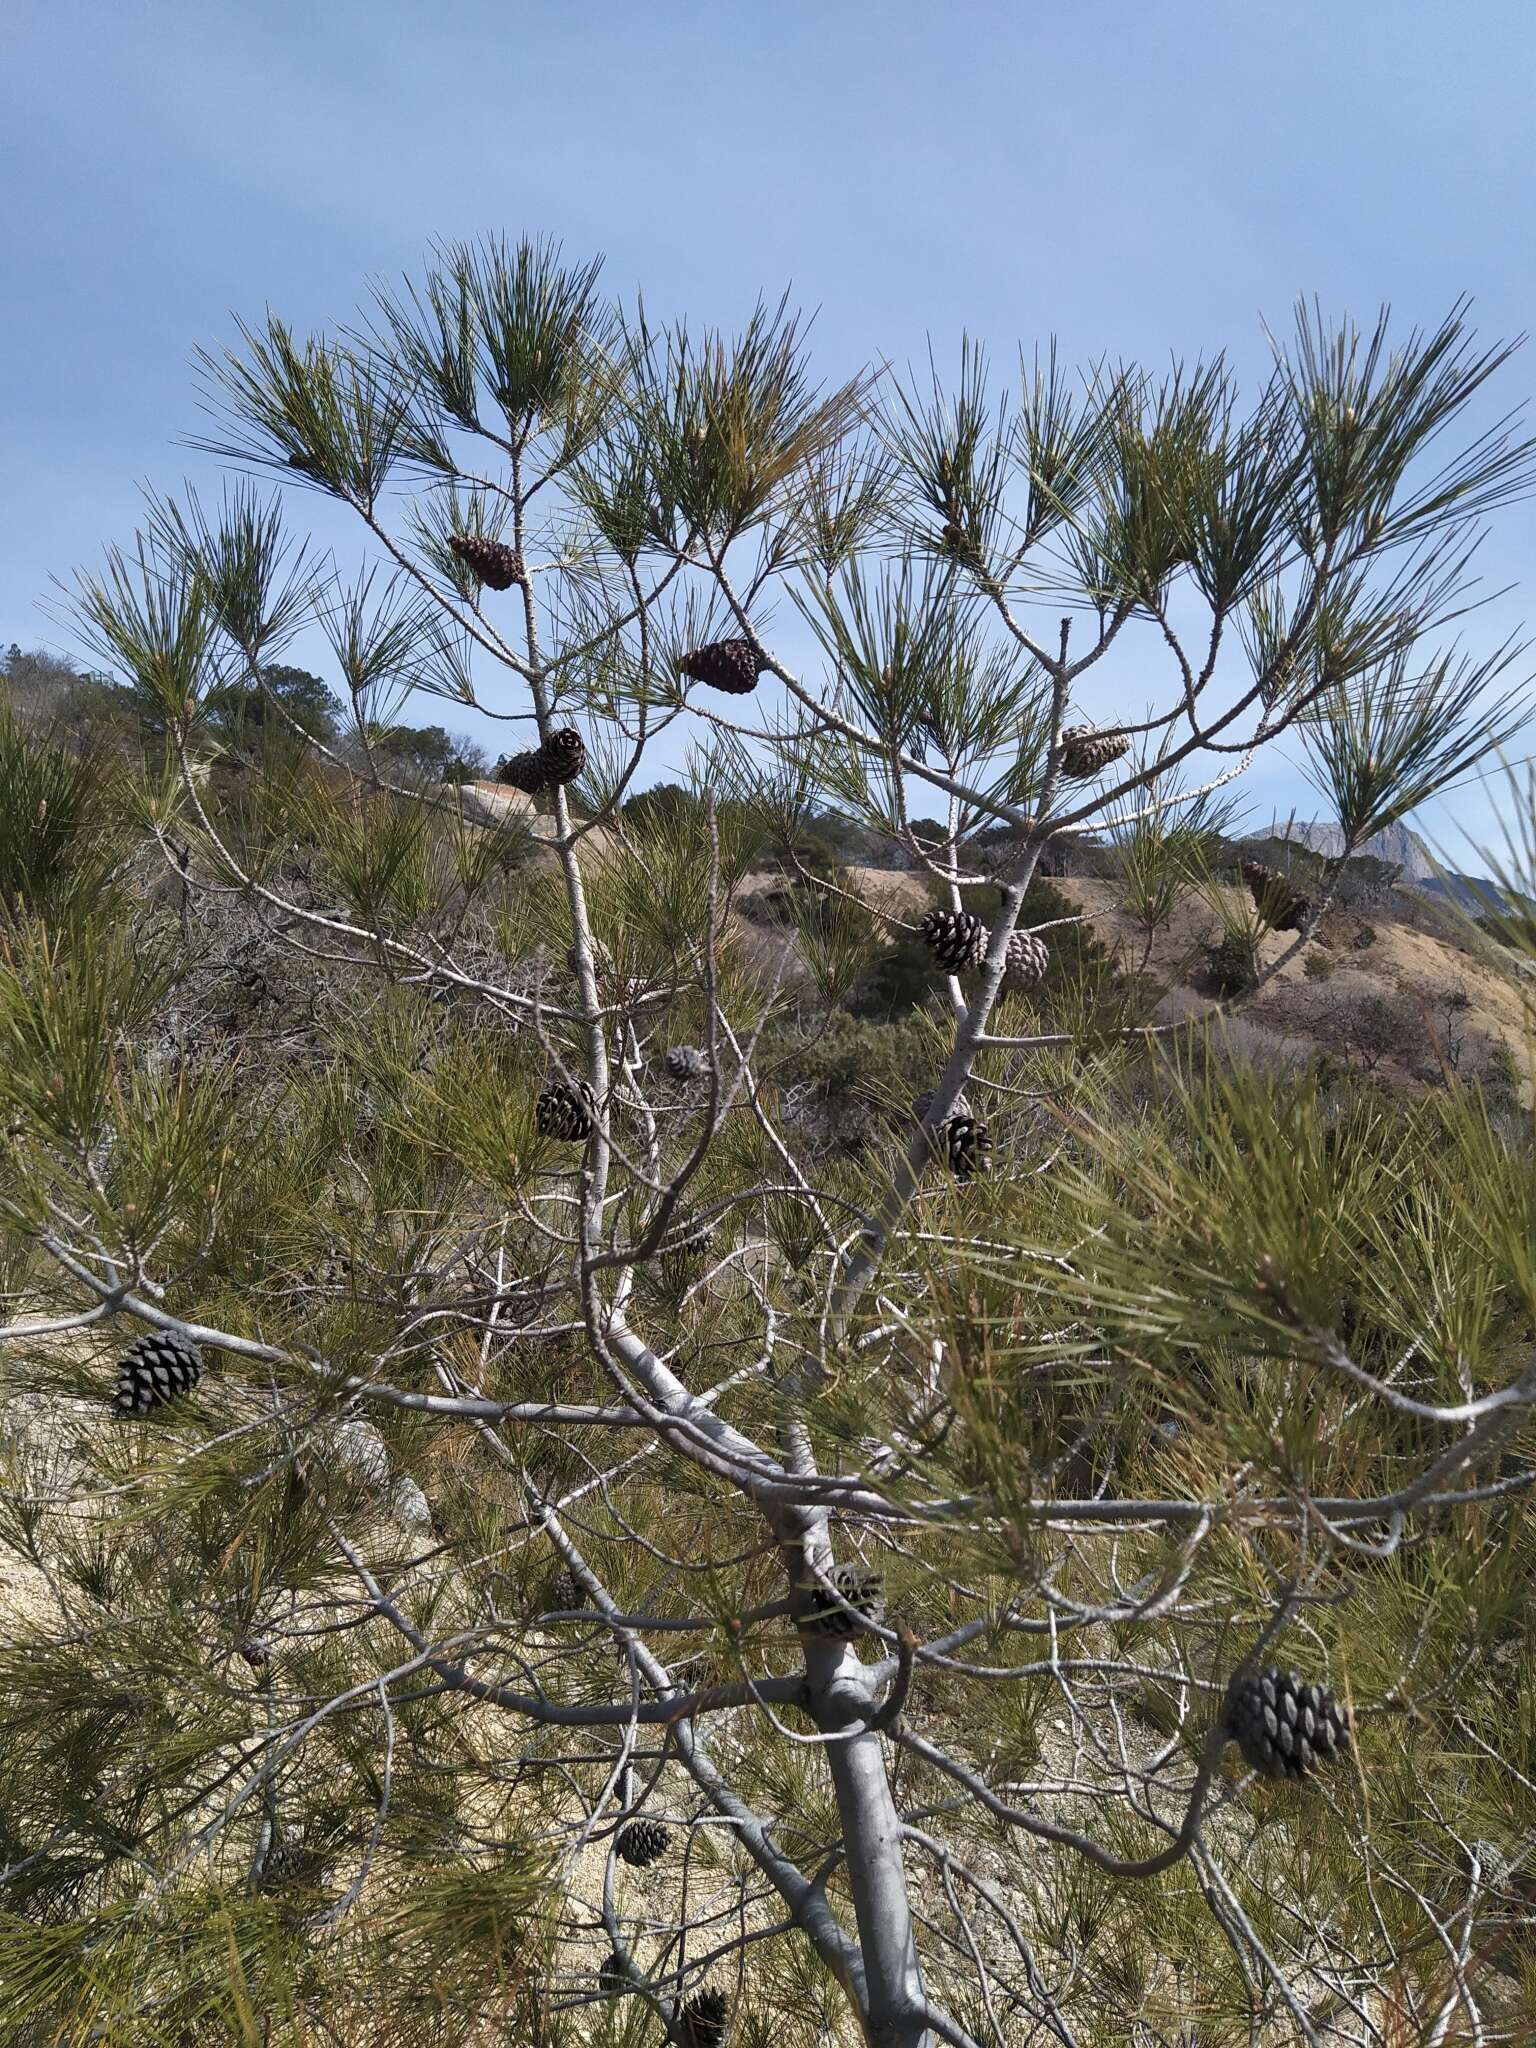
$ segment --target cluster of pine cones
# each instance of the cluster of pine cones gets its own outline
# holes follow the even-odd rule
[[[501,762],[495,772],[496,779],[528,795],[537,795],[570,782],[580,775],[586,763],[586,749],[580,734],[574,726],[553,730],[539,747],[514,754]]]
[[[470,569],[481,585],[502,592],[523,578],[525,568],[517,551],[503,542],[478,534],[453,534],[448,541],[454,555]]]
[[[919,921],[918,932],[939,965],[949,974],[974,970],[985,959],[988,943],[988,928],[982,919],[970,911],[934,908]],[[1032,932],[1016,930],[1008,936],[1004,975],[1020,987],[1038,986],[1048,970],[1050,957],[1047,945]]]

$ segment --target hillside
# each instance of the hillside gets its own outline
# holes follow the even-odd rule
[[[1531,990],[1508,955],[1454,913],[1401,888],[1366,916],[1336,911],[1325,919],[1317,940],[1242,1006],[1230,1030],[1253,1055],[1303,1059],[1323,1052],[1404,1083],[1429,1085],[1451,1073],[1488,1080],[1507,1074],[1512,1060],[1522,1073],[1530,1073]],[[1085,879],[1056,884],[1131,967],[1143,965],[1165,989],[1156,1013],[1164,1020],[1212,1007],[1203,947],[1221,936],[1217,912],[1198,898],[1185,899],[1146,953],[1140,929],[1115,907],[1113,884]],[[1277,932],[1261,941],[1260,960],[1267,965],[1290,947],[1291,935]]]
[[[1532,1003],[1536,988],[1513,954],[1493,942],[1449,902],[1411,886],[1398,885],[1364,908],[1334,908],[1313,943],[1233,1012],[1226,1027],[1231,1044],[1257,1060],[1307,1062],[1321,1055],[1415,1091],[1451,1078],[1476,1078],[1500,1095],[1529,1085],[1532,1075]],[[1183,898],[1148,946],[1142,928],[1119,907],[1116,883],[1100,877],[1057,878],[1049,885],[1085,920],[1125,973],[1148,976],[1160,991],[1153,1017],[1165,1023],[1218,1008],[1205,949],[1221,938],[1222,922],[1212,902],[1193,892]],[[932,899],[920,875],[855,866],[847,872],[879,916],[912,926]],[[792,885],[779,873],[761,872],[748,877],[740,902],[746,910]],[[1260,965],[1272,963],[1290,947],[1292,934],[1272,932],[1259,943]],[[1220,891],[1230,913],[1241,916],[1247,898],[1235,889]]]

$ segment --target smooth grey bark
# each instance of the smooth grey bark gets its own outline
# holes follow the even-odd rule
[[[902,1828],[887,1773],[882,1736],[867,1727],[852,1736],[844,1732],[869,1721],[876,1707],[868,1675],[850,1648],[809,1651],[809,1699],[818,1728],[835,1738],[826,1746],[841,1824],[845,1860],[864,1971],[867,2027],[874,2048],[931,2048],[930,2005],[916,1944],[902,1845]],[[831,1666],[825,1677],[815,1666]]]

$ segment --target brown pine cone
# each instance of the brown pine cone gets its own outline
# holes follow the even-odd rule
[[[734,638],[706,644],[685,654],[678,663],[679,672],[686,677],[731,694],[747,694],[753,690],[764,667],[749,641],[743,638]]]
[[[523,563],[517,551],[503,542],[478,534],[453,534],[449,540],[449,548],[468,567],[482,585],[502,592],[523,578]]]

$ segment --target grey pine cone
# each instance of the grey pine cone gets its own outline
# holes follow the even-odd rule
[[[1228,1688],[1222,1724],[1251,1767],[1271,1777],[1303,1780],[1318,1763],[1332,1760],[1349,1746],[1350,1716],[1326,1686],[1301,1679],[1297,1673],[1272,1667],[1253,1673],[1235,1675]]]
[[[1060,736],[1060,765],[1062,774],[1073,780],[1088,779],[1098,774],[1128,751],[1130,741],[1123,735],[1101,733],[1089,724],[1064,728]]]
[[[1040,984],[1048,970],[1050,955],[1045,942],[1030,932],[1016,930],[1010,935],[1007,946],[1005,973],[1017,985],[1030,987]]]
[[[566,784],[581,774],[586,762],[585,744],[578,730],[573,727],[564,727],[552,731],[540,750],[543,755],[551,784]]]
[[[114,1408],[122,1416],[141,1416],[191,1391],[200,1381],[204,1365],[199,1348],[189,1339],[170,1332],[149,1332],[139,1338],[119,1362]]]
[[[545,1590],[545,1606],[549,1612],[568,1612],[586,1609],[590,1604],[587,1590],[567,1566],[561,1565],[550,1574]]]
[[[804,1626],[819,1634],[836,1638],[850,1638],[858,1632],[862,1621],[880,1622],[885,1612],[884,1578],[877,1570],[853,1563],[836,1566],[829,1575],[829,1583],[846,1606],[838,1604],[819,1587],[815,1588]]]
[[[669,1076],[677,1081],[688,1082],[702,1080],[709,1072],[709,1057],[699,1048],[692,1046],[675,1046],[668,1049],[664,1056],[664,1066]]]
[[[299,1842],[275,1845],[270,1849],[258,1879],[258,1889],[269,1893],[299,1886],[312,1887],[318,1884],[324,1870],[324,1861],[318,1850]]]

